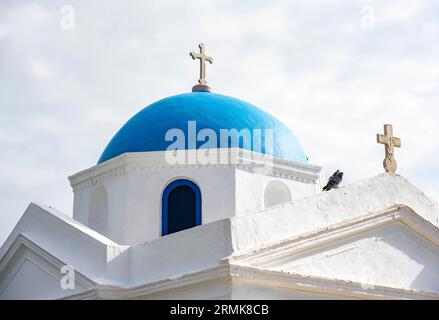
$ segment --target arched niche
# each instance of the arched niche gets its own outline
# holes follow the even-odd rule
[[[275,180],[270,182],[269,182],[265,188],[264,193],[264,208],[268,208],[279,204],[287,202],[292,200],[290,191],[288,187],[285,183]]]
[[[88,226],[99,233],[103,235],[107,235],[108,229],[108,202],[106,189],[102,186],[98,186],[93,192],[91,196],[89,209],[88,222]]]

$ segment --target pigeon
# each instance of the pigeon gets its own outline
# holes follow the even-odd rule
[[[343,172],[341,172],[338,170],[335,171],[333,175],[329,178],[329,180],[327,184],[323,189],[323,191],[328,191],[333,188],[337,188],[340,183],[341,183],[343,175]]]

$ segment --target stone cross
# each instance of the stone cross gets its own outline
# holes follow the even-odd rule
[[[200,61],[200,77],[198,81],[199,84],[194,86],[191,91],[210,91],[210,87],[207,84],[205,77],[206,61],[212,64],[213,62],[213,58],[206,55],[205,52],[205,47],[203,43],[199,44],[200,53],[192,52],[190,52],[190,56],[195,60],[195,59],[199,59]]]
[[[393,137],[393,127],[389,124],[384,124],[384,135],[381,134],[377,134],[377,142],[385,145],[385,158],[383,162],[384,167],[386,172],[395,173],[397,166],[396,160],[394,158],[394,147],[401,148],[401,141],[399,138]]]

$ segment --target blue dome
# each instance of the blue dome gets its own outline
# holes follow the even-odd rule
[[[239,147],[271,155],[278,158],[304,163],[309,161],[296,137],[283,123],[264,111],[246,102],[230,97],[209,92],[193,92],[172,96],[158,101],[143,109],[131,118],[117,133],[109,143],[99,159],[98,163],[104,162],[126,152],[165,151],[174,140],[166,142],[165,137],[168,130],[173,128],[182,130],[187,140],[188,134],[188,121],[196,121],[196,127],[197,135],[202,129],[209,128],[215,131],[218,140],[218,146],[220,146],[221,129],[249,130],[253,141],[253,137],[256,133],[255,129],[261,129],[260,133],[261,137],[259,146],[243,139],[239,138]],[[265,129],[273,129],[272,154],[265,150]],[[206,142],[200,141],[196,143],[196,148],[200,148]],[[185,148],[190,149],[186,141]]]

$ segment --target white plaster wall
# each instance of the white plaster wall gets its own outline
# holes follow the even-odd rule
[[[92,228],[89,224],[89,214],[91,197],[97,188],[105,188],[108,199],[108,222],[102,220],[95,225],[108,225],[107,237],[122,245],[134,245],[161,237],[161,210],[162,192],[168,184],[177,179],[190,179],[199,186],[202,197],[202,220],[203,224],[243,214],[260,211],[263,207],[263,194],[267,183],[273,180],[281,181],[287,185],[294,200],[316,192],[316,183],[311,181],[318,181],[321,171],[320,167],[277,160],[273,162],[279,175],[289,176],[289,178],[280,178],[252,172],[258,166],[267,160],[260,155],[240,149],[227,150],[232,154],[230,159],[238,161],[224,164],[211,164],[203,165],[195,164],[169,165],[164,152],[151,152],[127,153],[78,173],[69,178],[74,191],[74,218]],[[190,150],[185,152],[189,160],[197,154]],[[247,171],[238,168],[244,162]],[[303,177],[303,183],[292,178]]]
[[[211,281],[199,283],[181,287],[182,288],[171,289],[158,292],[153,294],[149,294],[135,298],[141,300],[231,300],[232,285],[230,280],[218,280],[216,281]]]
[[[245,171],[241,169],[236,169],[236,215],[239,216],[245,215],[249,213],[253,213],[264,209],[264,191],[268,183],[272,181],[278,181],[284,183],[289,189],[292,201],[317,193],[317,189],[316,184],[312,183],[299,182],[294,180],[278,177]]]
[[[73,208],[73,219],[85,225],[89,224],[88,223],[88,218],[89,212],[88,210],[91,199],[91,195],[92,195],[94,189],[90,188],[85,188],[87,189],[82,189],[74,191]]]
[[[284,182],[273,180],[268,183],[264,189],[263,198],[263,208],[267,208],[287,202],[292,201],[291,193],[288,186]]]
[[[162,192],[169,183],[178,179],[188,179],[194,182],[199,186],[202,197],[202,220],[203,224],[239,215],[257,212],[263,209],[264,191],[269,181],[279,181],[285,184],[289,189],[293,201],[316,193],[316,185],[312,183],[307,183],[250,172],[244,170],[226,166],[222,168],[218,167],[195,168],[179,167],[129,170],[122,175],[116,175],[94,184],[90,184],[75,192],[74,207],[74,218],[89,226],[88,218],[91,196],[97,188],[105,188],[108,199],[108,237],[119,244],[128,245],[133,245],[161,237],[161,204]]]
[[[232,248],[230,231],[230,219],[199,226],[168,235],[164,237],[130,248],[130,286],[135,286],[160,280],[171,278],[175,278],[191,273],[218,266],[221,260],[232,254]]]
[[[245,230],[245,232],[233,232],[233,241],[236,252],[244,252],[265,246],[289,238],[351,219],[357,218],[365,213],[388,208],[397,204],[406,204],[422,217],[439,227],[439,205],[431,201],[422,193],[400,176],[385,173],[376,177],[336,189],[329,192],[324,192],[268,209],[258,214],[242,215],[232,218],[232,229],[239,230]]]
[[[127,247],[119,246],[110,240],[64,215],[55,209],[34,204],[30,204],[22,217],[4,244],[0,249],[0,263],[5,256],[7,252],[19,235],[21,235],[30,240],[37,247],[42,248],[49,254],[54,257],[63,264],[68,264],[74,267],[76,271],[86,275],[91,278],[96,279],[110,279],[114,283],[122,282],[126,281],[128,257],[124,254]]]
[[[119,227],[124,235],[122,240],[124,244],[136,244],[161,237],[162,209],[162,194],[167,185],[173,181],[179,179],[188,179],[196,183],[200,189],[202,200],[202,224],[204,224],[233,216],[235,211],[234,205],[235,201],[234,188],[234,172],[233,168],[210,168],[206,169],[194,168],[174,168],[176,169],[139,171],[134,171],[127,174],[128,181],[127,192],[127,205],[126,212],[121,213],[124,217],[124,222]]]
[[[346,239],[341,239],[333,244],[322,246],[310,252],[306,252],[284,260],[280,266],[271,267],[275,270],[333,279],[339,279],[361,283],[366,286],[370,285],[401,288],[429,292],[439,292],[439,248],[435,246],[407,228],[403,224],[398,222]]]
[[[106,180],[102,183],[105,187],[107,191],[108,201],[108,232],[107,237],[119,244],[125,244],[126,231],[123,227],[125,222],[125,214],[128,206],[127,201],[128,187],[129,183],[129,179],[127,175],[119,175],[121,176],[116,176],[111,179]]]
[[[348,294],[341,296],[319,293],[309,292],[277,285],[275,282],[260,282],[247,279],[233,278],[232,285],[231,299],[236,300],[324,300],[347,299],[351,299]]]
[[[135,299],[157,300],[155,299],[166,300],[213,300],[217,299],[226,300],[318,300],[341,299],[354,299],[347,293],[344,295],[334,295],[304,291],[280,286],[276,283],[271,283],[255,281],[248,279],[234,277],[232,278],[225,278],[214,281],[208,281],[167,290],[141,296]]]
[[[125,222],[124,216],[127,209],[128,176],[124,175],[118,175],[104,181],[100,181],[96,183],[92,183],[85,187],[74,192],[73,218],[85,225],[93,229],[95,228],[89,225],[90,204],[92,200],[92,196],[95,191],[100,188],[104,188],[107,194],[107,198],[108,202],[107,207],[107,217],[99,217],[102,219],[108,219],[108,221],[96,221],[96,225],[107,225],[107,232],[106,236],[116,242],[122,244],[124,243],[125,232],[123,226]]]
[[[235,195],[234,188],[235,175],[233,167],[217,168],[184,168],[173,167],[169,168],[163,168],[140,170],[131,170],[121,175],[116,175],[94,184],[90,184],[75,192],[74,201],[74,218],[92,228],[88,223],[88,219],[91,197],[96,188],[105,188],[108,199],[108,237],[119,244],[128,245],[134,245],[161,237],[161,221],[162,213],[161,208],[163,191],[170,182],[179,179],[188,179],[196,183],[200,188],[202,199],[202,224],[233,216],[235,211]]]
[[[104,235],[108,235],[108,199],[106,189],[101,186],[94,190],[93,194],[92,194],[90,203],[89,208],[88,220],[88,224],[91,228]]]
[[[158,300],[214,300],[218,299],[225,300],[274,300],[278,299],[291,300],[304,300],[309,299],[314,300],[343,299],[349,299],[348,295],[342,296],[328,295],[296,290],[279,286],[275,284],[263,283],[246,279],[234,278],[225,278],[220,280],[203,282],[198,284],[194,284],[173,289],[165,290],[157,293],[145,295],[136,299]]]
[[[209,223],[137,245],[131,248],[122,247],[51,208],[31,204],[0,251],[0,260],[7,256],[7,252],[15,240],[20,234],[42,249],[39,254],[50,260],[47,256],[51,255],[61,262],[70,264],[90,279],[101,284],[118,285],[127,288],[136,288],[143,284],[170,279],[185,281],[184,275],[195,274],[215,268],[225,259],[247,252],[254,252],[263,246],[280,242],[292,248],[286,240],[304,233],[363,216],[372,219],[368,212],[373,208],[386,208],[389,204],[407,201],[428,219],[428,223],[420,220],[417,215],[407,208],[399,209],[405,216],[404,225],[410,226],[411,230],[401,229],[400,225],[379,229],[376,221],[371,219],[366,227],[375,232],[351,234],[347,242],[337,233],[337,242],[327,238],[329,247],[320,246],[303,256],[289,253],[269,266],[275,271],[292,271],[305,276],[312,272],[315,277],[342,279],[348,283],[362,281],[361,267],[370,261],[372,269],[379,271],[374,276],[377,284],[396,289],[405,288],[437,292],[439,280],[436,272],[439,261],[437,236],[438,206],[427,199],[399,176],[385,174],[366,181],[304,199],[258,213]],[[269,282],[247,284],[235,290],[235,299],[275,297],[298,300],[301,296],[292,289],[284,290],[278,287],[280,282],[271,276],[264,276]],[[45,278],[26,263],[23,275],[17,275],[17,287],[29,276],[41,275],[40,279]],[[53,291],[48,278],[40,286],[46,285],[49,293]],[[10,287],[8,295],[14,296],[14,287]],[[196,290],[188,288],[188,292],[195,297]],[[6,282],[1,277],[5,274],[0,274],[0,286]],[[380,187],[383,183],[386,187],[386,194]],[[0,273],[5,270],[0,262]]]
[[[68,294],[72,294],[79,293],[87,288],[78,281],[75,281],[75,287],[68,290],[62,289],[61,284],[61,279],[63,275],[60,273],[60,269],[53,265],[22,245],[16,252],[13,258],[7,263],[7,267],[0,274],[0,300],[29,299],[54,299],[62,297]]]

